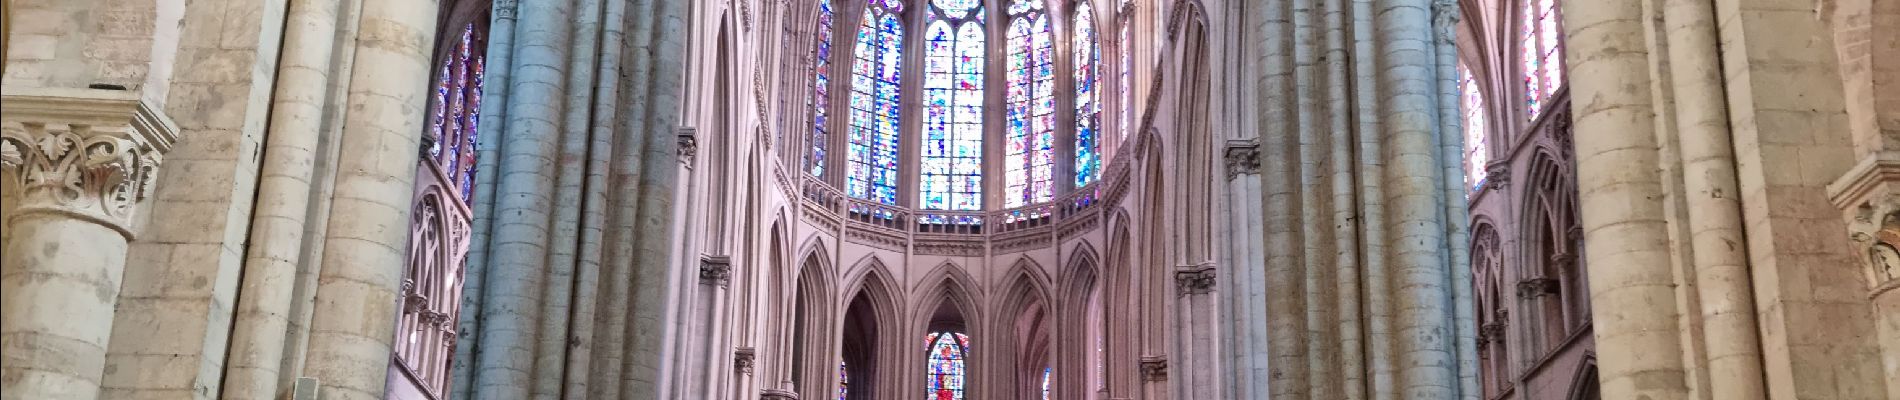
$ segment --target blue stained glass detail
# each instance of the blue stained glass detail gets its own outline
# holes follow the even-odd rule
[[[464,202],[472,201],[473,180],[477,161],[479,113],[485,63],[484,45],[478,41],[474,24],[466,26],[450,56],[444,61],[438,72],[429,136],[434,140],[429,150],[430,160],[438,166]]]
[[[927,335],[927,342],[929,347],[926,384],[926,399],[935,400],[963,400],[966,383],[965,361],[968,355],[969,337],[961,333],[941,332]]]
[[[895,13],[901,8],[901,3],[895,0],[873,1],[884,6],[867,9],[859,30],[855,54],[851,100],[852,119],[848,132],[847,156],[849,165],[845,191],[851,197],[870,200],[883,204],[896,205],[900,104],[899,88],[902,53],[903,29]]]
[[[1097,177],[1101,168],[1100,142],[1102,103],[1102,95],[1098,86],[1100,71],[1100,45],[1095,29],[1092,8],[1088,2],[1079,2],[1076,13],[1072,49],[1074,49],[1076,98],[1075,186],[1080,187],[1093,182]]]

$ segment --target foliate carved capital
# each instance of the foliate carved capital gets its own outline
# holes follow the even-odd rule
[[[798,394],[794,392],[782,389],[764,389],[761,394],[760,400],[799,400]]]
[[[699,273],[701,282],[703,284],[713,285],[721,287],[726,287],[729,283],[731,266],[730,257],[726,256],[703,256],[701,260],[701,264]]]
[[[1247,141],[1242,142],[1231,142],[1226,146],[1225,155],[1226,175],[1230,179],[1240,175],[1259,175],[1260,161],[1259,146],[1257,142]]]
[[[1450,43],[1455,41],[1455,25],[1460,21],[1459,8],[1456,0],[1434,0],[1431,5],[1431,9],[1437,38],[1441,43]]]
[[[1167,379],[1168,367],[1168,363],[1165,357],[1157,356],[1143,356],[1139,363],[1141,374],[1144,380],[1151,381],[1164,381]]]
[[[131,225],[139,202],[151,195],[162,155],[176,138],[176,127],[132,93],[115,90],[23,88],[7,92],[0,106],[0,168],[5,184],[5,198],[18,202],[15,214],[54,213],[91,221],[110,227],[132,239]]]
[[[1501,321],[1496,321],[1481,325],[1478,333],[1479,343],[1503,342],[1505,339],[1507,325]]]
[[[1557,280],[1553,278],[1530,278],[1518,282],[1516,287],[1518,298],[1531,299],[1547,295],[1552,295],[1557,294],[1559,285]]]
[[[1179,292],[1183,295],[1193,295],[1210,293],[1215,286],[1217,274],[1216,269],[1211,265],[1202,265],[1198,266],[1186,266],[1178,268],[1175,277]]]
[[[696,128],[690,127],[681,127],[676,130],[678,147],[677,154],[681,161],[688,165],[692,165],[696,156],[697,151]]]
[[[1497,163],[1486,167],[1486,172],[1484,185],[1486,189],[1502,191],[1508,187],[1510,180],[1510,170],[1508,164],[1502,163]]]
[[[735,350],[735,358],[734,365],[739,374],[748,375],[752,375],[754,371],[756,351],[753,347],[740,347]]]

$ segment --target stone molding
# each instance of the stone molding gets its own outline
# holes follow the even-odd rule
[[[1434,0],[1430,5],[1435,27],[1435,35],[1439,42],[1445,44],[1450,44],[1456,41],[1456,25],[1461,19],[1459,12],[1460,8],[1456,0]]]
[[[1259,143],[1251,141],[1234,141],[1227,144],[1224,154],[1227,178],[1232,179],[1240,175],[1259,175],[1260,162]]]
[[[0,167],[7,185],[5,197],[16,202],[13,216],[41,213],[52,213],[90,221],[116,229],[130,241],[133,237],[132,226],[139,203],[151,195],[162,156],[178,138],[176,125],[133,92],[113,90],[56,88],[11,88],[0,100]]]
[[[1139,362],[1139,366],[1143,379],[1147,381],[1163,381],[1167,380],[1168,368],[1168,363],[1165,357],[1161,356],[1143,356]]]
[[[799,397],[797,393],[781,389],[764,389],[759,400],[799,400]]]
[[[1202,265],[1177,267],[1175,278],[1180,295],[1194,295],[1211,293],[1217,281],[1217,272],[1215,267],[1209,263]]]
[[[714,256],[709,255],[702,256],[699,274],[701,283],[711,285],[722,287],[726,287],[729,283],[731,271],[731,264],[730,257],[726,256]]]
[[[734,368],[739,374],[746,375],[753,375],[755,367],[756,351],[753,347],[740,347],[735,350]]]
[[[1868,298],[1877,298],[1900,287],[1900,155],[1876,154],[1866,158],[1828,186],[1829,201],[1842,211],[1848,230],[1847,234],[1863,266],[1862,274],[1868,281]]]
[[[516,18],[517,4],[517,0],[494,0],[492,4],[492,9],[496,19],[501,19],[512,20]]]

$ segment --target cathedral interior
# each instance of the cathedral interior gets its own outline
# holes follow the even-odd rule
[[[471,399],[928,400],[1895,400],[1900,399],[1900,25],[1900,0],[0,0],[0,201],[0,399],[453,400]]]

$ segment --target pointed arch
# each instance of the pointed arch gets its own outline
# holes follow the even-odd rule
[[[1580,256],[1582,231],[1578,215],[1575,177],[1562,150],[1541,143],[1533,152],[1520,208],[1523,212],[1517,239],[1521,261],[1518,267],[1518,297],[1528,299],[1524,305],[1526,326],[1519,331],[1526,331],[1531,342],[1522,357],[1534,358],[1554,349],[1588,321],[1588,288],[1584,278]]]
[[[843,368],[851,379],[848,400],[862,400],[897,397],[906,392],[902,385],[904,366],[903,348],[905,344],[912,343],[899,327],[901,303],[899,286],[882,262],[873,255],[860,261],[847,281],[852,295],[848,303],[842,304],[841,335],[837,336],[840,344],[839,351]]]
[[[789,378],[797,387],[809,390],[836,390],[836,372],[838,367],[834,337],[836,329],[832,324],[819,321],[835,321],[835,304],[841,301],[834,285],[833,262],[822,239],[814,236],[804,244],[798,254],[799,263],[792,310],[790,362],[792,366]]]
[[[1572,385],[1568,391],[1567,400],[1601,400],[1600,385],[1598,381],[1599,375],[1596,357],[1591,355],[1586,357],[1572,379]]]
[[[1001,288],[993,308],[998,311],[992,315],[989,340],[995,353],[1007,356],[988,359],[985,363],[991,366],[986,376],[993,384],[986,387],[988,396],[982,398],[1035,398],[1040,392],[1040,379],[1044,370],[1053,366],[1053,314],[1050,308],[1050,281],[1039,265],[1025,256],[1002,275]]]

